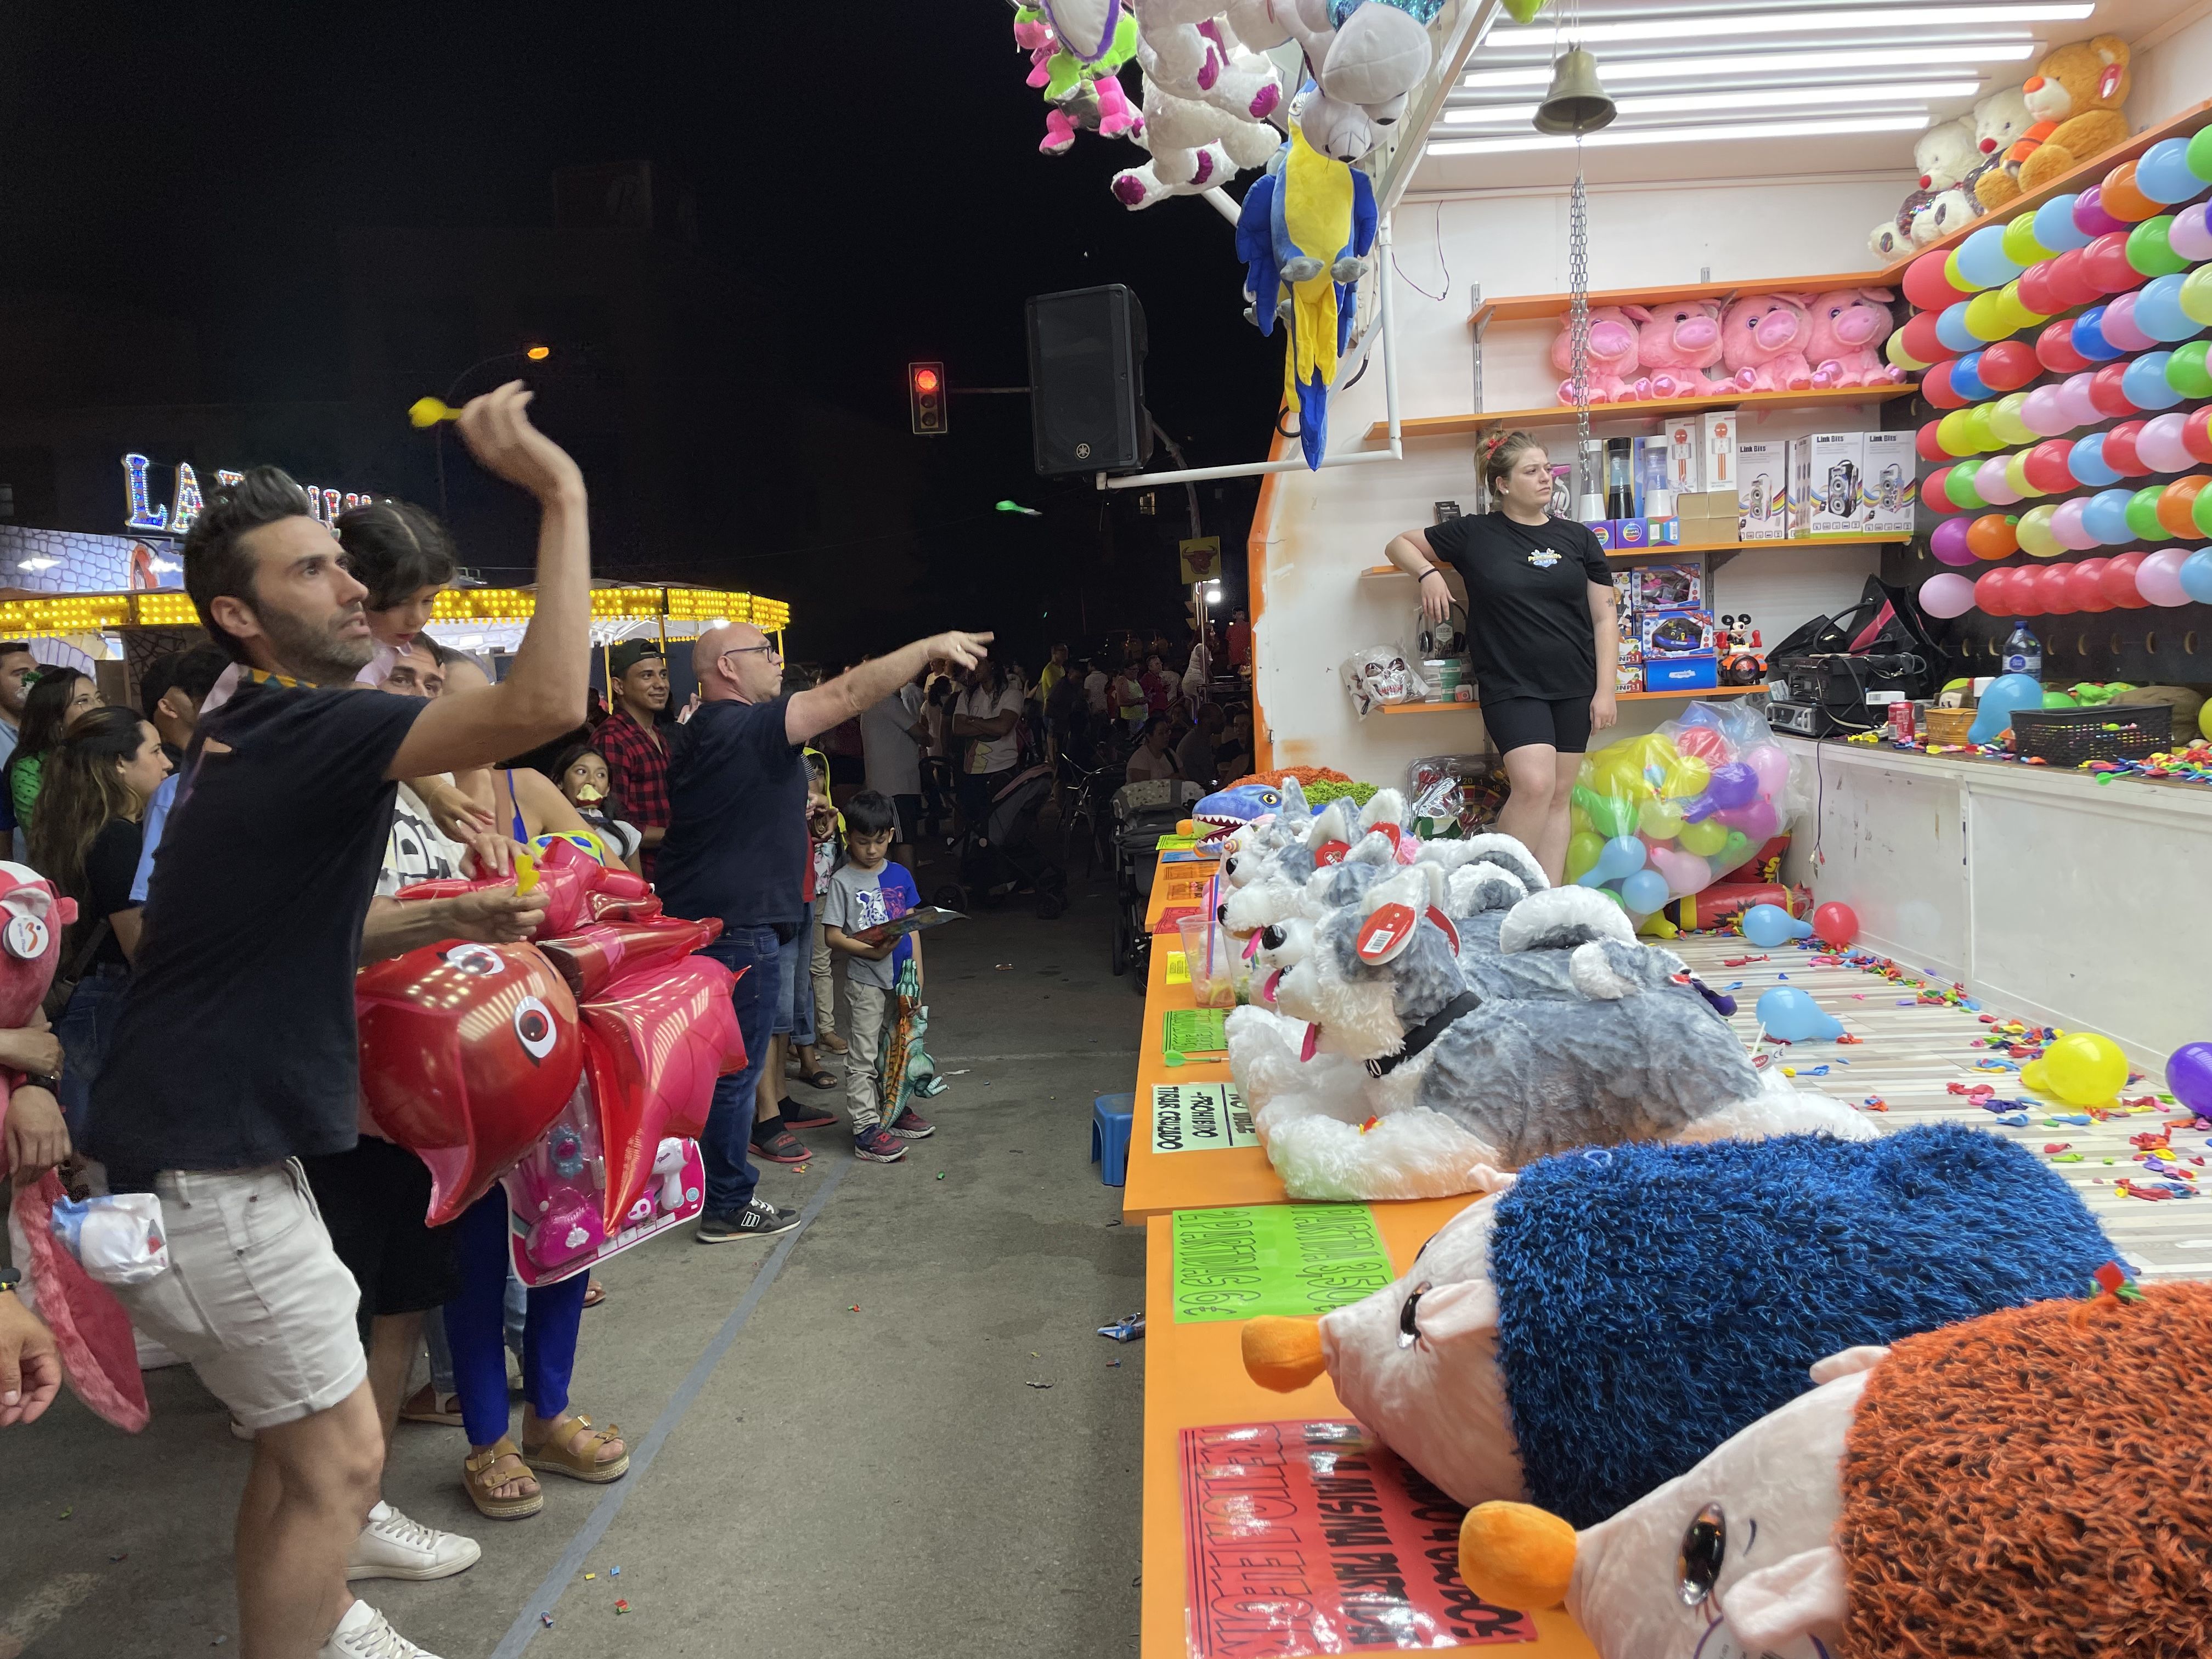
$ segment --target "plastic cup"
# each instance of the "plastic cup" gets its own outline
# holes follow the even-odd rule
[[[1201,916],[1181,918],[1177,926],[1188,971],[1192,994],[1196,1007],[1234,1007],[1235,1004],[1235,963],[1237,957],[1233,943],[1212,919]]]

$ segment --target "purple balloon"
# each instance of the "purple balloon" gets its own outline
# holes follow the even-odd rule
[[[1931,534],[1930,549],[1932,556],[1941,562],[1960,567],[1972,565],[1977,561],[1967,543],[1968,518],[1955,517],[1942,521]]]
[[[2058,385],[2039,386],[2030,392],[2020,412],[2023,422],[2039,437],[2056,436],[2071,430],[2075,422],[2069,417]]]
[[[2101,187],[2093,185],[2079,193],[2075,198],[2072,216],[2077,229],[2093,239],[2116,231],[2126,231],[2130,227],[2109,214],[2101,207]]]
[[[2212,1042],[2194,1042],[2175,1049],[2166,1063],[2166,1074],[2168,1088],[2178,1102],[2200,1118],[2212,1119]]]
[[[1745,763],[1730,762],[1711,770],[1705,793],[1706,797],[1716,808],[1725,810],[1740,806],[1756,797],[1759,788],[1758,775]]]
[[[2194,262],[2212,261],[2212,222],[2208,222],[2208,204],[2200,202],[2178,211],[2168,234],[2169,245],[2176,254]]]
[[[2051,533],[2063,547],[2071,550],[2086,550],[2103,544],[2086,528],[2083,520],[2087,503],[2083,498],[2069,498],[2058,505],[2051,521]]]
[[[1725,809],[1716,815],[1715,821],[1730,829],[1742,831],[1755,844],[1763,843],[1778,832],[1780,826],[1778,814],[1773,803],[1762,796],[1755,795],[1739,805]]]
[[[2094,371],[2084,371],[2070,377],[2060,385],[2057,391],[2062,410],[2068,420],[2067,431],[2097,423],[2106,418],[2092,400],[2090,393]]]
[[[2134,313],[2139,294],[2129,291],[2112,299],[2107,303],[2100,330],[2108,343],[2127,352],[2137,352],[2151,349],[2158,343],[2136,323]]]

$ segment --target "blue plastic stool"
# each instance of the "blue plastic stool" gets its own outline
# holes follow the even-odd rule
[[[1116,1187],[1124,1186],[1135,1097],[1133,1092],[1095,1097],[1090,1160],[1100,1164],[1103,1183]]]

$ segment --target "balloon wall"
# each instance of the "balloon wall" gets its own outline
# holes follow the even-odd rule
[[[1571,797],[1571,835],[1565,868],[1568,879],[1612,895],[1639,921],[1674,900],[1698,892],[1744,863],[1789,821],[1790,763],[1762,716],[1740,704],[1719,705],[1698,702],[1650,734],[1616,741],[1586,755]]]
[[[1925,252],[1908,267],[1901,287],[1917,313],[1893,338],[1892,359],[1921,370],[1921,393],[1937,414],[1917,432],[1918,453],[1937,469],[1922,483],[1922,500],[1945,517],[1930,536],[1929,552],[1946,568],[1923,582],[1918,598],[1931,617],[2029,617],[2212,602],[2212,127],[2190,139],[2168,139],[2112,169],[2100,185],[1978,229],[1955,249]]]

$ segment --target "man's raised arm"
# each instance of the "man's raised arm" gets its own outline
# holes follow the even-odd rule
[[[938,656],[950,657],[964,668],[972,667],[982,659],[994,634],[951,631],[918,641],[885,656],[864,662],[842,675],[791,696],[787,703],[786,728],[787,739],[795,745],[854,718],[910,681],[926,662]]]

